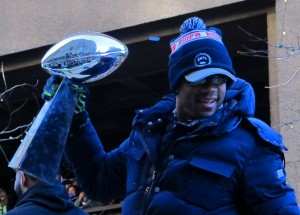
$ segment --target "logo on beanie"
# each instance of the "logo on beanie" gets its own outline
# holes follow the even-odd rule
[[[197,54],[194,60],[195,66],[200,67],[206,66],[211,64],[212,63],[211,58],[208,54],[204,53],[200,53],[198,54]]]
[[[183,46],[190,43],[190,42],[203,40],[210,39],[218,42],[222,44],[223,44],[222,39],[222,37],[215,32],[213,31],[201,30],[197,30],[195,31],[189,32],[185,34],[180,36],[170,44],[171,48],[171,55],[178,50]]]

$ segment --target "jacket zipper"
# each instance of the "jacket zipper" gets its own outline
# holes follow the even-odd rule
[[[151,179],[151,183],[150,186],[148,186],[146,187],[144,196],[143,205],[142,209],[141,214],[144,214],[145,212],[146,206],[148,205],[150,197],[150,195],[152,191],[153,187],[155,183],[155,179],[157,174],[157,172],[155,169],[152,173]]]
[[[155,169],[152,174],[152,178],[151,176],[152,182],[151,180],[151,185],[146,188],[149,188],[148,193],[146,198],[148,202],[152,189],[153,189],[154,182],[155,184],[156,173],[157,173]]]

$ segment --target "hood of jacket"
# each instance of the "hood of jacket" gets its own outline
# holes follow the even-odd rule
[[[51,211],[61,212],[63,211],[67,211],[73,208],[74,207],[74,203],[70,200],[65,188],[61,183],[57,182],[57,184],[52,185],[44,183],[40,183],[34,186],[22,195],[20,197],[16,203],[15,207],[17,207],[28,204],[29,207],[31,207],[29,205],[38,205],[42,208],[46,208]]]
[[[236,115],[240,115],[246,117],[253,117],[255,112],[255,96],[254,91],[252,87],[249,83],[242,79],[238,78],[227,90],[224,103],[229,104],[228,109]]]

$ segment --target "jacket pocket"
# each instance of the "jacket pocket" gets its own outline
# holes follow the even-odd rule
[[[234,172],[236,168],[233,164],[224,162],[220,160],[214,160],[209,158],[203,157],[195,157],[189,161],[187,171],[187,176],[185,180],[184,186],[183,197],[187,201],[200,206],[208,210],[212,210],[217,207],[221,207],[227,204],[231,204],[235,185]]]
[[[205,158],[195,157],[197,158],[194,158],[188,163],[192,166],[198,169],[206,171],[211,173],[229,178],[232,174],[235,169],[236,168],[232,165],[227,163],[221,162],[223,161],[212,160]]]

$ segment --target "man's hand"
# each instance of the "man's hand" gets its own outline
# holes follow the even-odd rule
[[[85,111],[86,109],[86,105],[89,93],[89,91],[87,87],[84,84],[80,83],[73,83],[71,86],[72,91],[76,93],[77,95],[77,103],[74,112],[76,113],[74,114],[79,114]]]
[[[63,77],[56,75],[52,75],[47,81],[45,87],[44,85],[42,96],[41,96],[43,100],[48,101],[50,101],[54,96],[63,78]]]
[[[78,81],[74,81],[68,80],[70,83],[70,89],[75,93],[77,97],[77,101],[74,112],[75,114],[79,114],[85,111],[86,109],[86,105],[89,93],[89,91],[87,87],[83,84]],[[42,95],[42,99],[46,101],[50,101],[54,96],[63,78],[62,76],[54,75],[52,75],[47,81],[45,86],[44,86]]]

